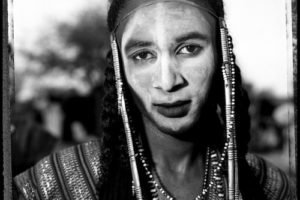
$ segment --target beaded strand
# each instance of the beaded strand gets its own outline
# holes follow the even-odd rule
[[[158,182],[157,182],[154,180],[153,179],[156,188],[169,200],[175,200],[175,198],[170,195],[170,192],[166,191],[167,190],[163,188],[165,188],[154,166],[153,169],[154,173],[157,178]],[[205,166],[205,170],[203,184],[203,190],[205,190],[204,188],[206,187],[207,183],[209,167],[210,155],[210,150],[211,149],[207,148],[206,159]],[[203,192],[196,196],[194,200],[201,200],[204,194],[203,195]]]
[[[224,193],[223,183],[221,177],[221,169],[222,169],[228,147],[228,142],[226,142],[224,146],[223,152],[222,152],[220,160],[218,162],[218,157],[216,152],[214,150],[210,150],[208,147],[205,166],[205,174],[203,184],[203,189],[201,193],[202,194],[197,195],[194,200],[204,200],[204,198],[209,190],[213,186],[215,186],[219,198],[223,198],[225,196]],[[175,198],[170,195],[163,187],[163,185],[155,169],[154,168],[154,172],[158,180],[158,183],[155,181],[154,176],[151,171],[149,163],[148,164],[147,159],[144,154],[144,150],[142,145],[140,141],[136,140],[136,144],[138,152],[138,155],[144,169],[148,178],[148,183],[150,187],[151,197],[152,195],[152,200],[158,200],[158,193],[157,195],[158,190],[169,200],[175,200]],[[208,181],[209,160],[211,162],[212,168],[212,180]]]

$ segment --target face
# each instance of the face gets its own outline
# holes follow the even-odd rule
[[[216,68],[215,19],[205,11],[189,5],[174,2],[172,3],[159,3],[139,9],[127,20],[122,36],[118,39],[121,44],[121,52],[125,75],[133,96],[135,102],[142,114],[143,119],[145,123],[149,123],[162,132],[170,134],[178,134],[188,131],[197,123],[203,112],[211,87],[214,73]]]

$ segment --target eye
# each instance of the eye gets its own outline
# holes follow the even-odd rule
[[[139,52],[133,55],[132,58],[137,61],[149,60],[155,57],[155,55],[149,51],[141,51],[143,52]]]
[[[184,54],[195,55],[199,53],[201,49],[201,47],[197,45],[187,45],[185,46],[178,51],[178,54]]]

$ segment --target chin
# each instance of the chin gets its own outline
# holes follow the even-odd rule
[[[187,132],[193,128],[196,123],[196,120],[193,120],[187,119],[184,117],[182,118],[171,118],[163,119],[156,123],[158,127],[159,130],[166,134],[171,135],[176,135],[178,136],[183,134]]]

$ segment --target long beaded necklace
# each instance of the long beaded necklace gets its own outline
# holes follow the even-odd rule
[[[204,200],[205,197],[207,193],[212,186],[215,186],[218,198],[224,198],[224,190],[222,181],[220,173],[222,166],[222,164],[225,158],[227,147],[228,149],[228,144],[226,141],[224,148],[224,149],[221,155],[220,161],[218,161],[218,157],[216,152],[214,150],[210,150],[210,148],[207,149],[206,161],[205,166],[205,173],[204,177],[202,193],[196,196],[194,200]],[[169,192],[166,191],[163,187],[163,185],[156,171],[154,170],[156,176],[158,180],[158,182],[156,182],[150,168],[148,167],[150,166],[144,154],[144,150],[142,145],[139,140],[135,140],[137,141],[135,142],[137,146],[139,158],[145,171],[148,178],[148,183],[150,187],[150,189],[152,200],[158,200],[158,196],[157,191],[158,190],[169,200],[175,200],[175,198],[171,196]],[[207,183],[209,174],[208,172],[210,163],[211,163],[212,175],[209,181]]]
[[[157,182],[153,177],[153,181],[154,183],[156,188],[169,200],[175,200],[175,198],[170,195],[170,191],[169,193],[166,189],[163,188],[166,188],[163,184],[157,172],[155,167],[153,167],[154,174],[157,179]],[[207,148],[206,159],[205,166],[205,170],[203,184],[203,189],[206,188],[208,176],[209,176],[208,172],[209,170],[210,152],[210,148]],[[194,199],[195,200],[199,200],[203,199],[203,195],[200,195],[203,193],[199,193]]]

